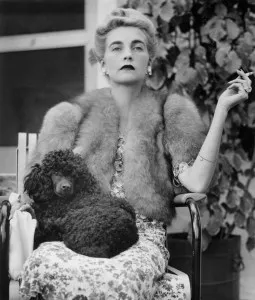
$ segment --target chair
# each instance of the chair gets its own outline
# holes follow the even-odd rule
[[[201,200],[206,200],[206,195],[197,193],[189,193],[185,194],[182,194],[175,197],[174,202],[176,207],[188,207],[190,212],[192,229],[192,260],[191,283],[191,300],[197,300],[201,299],[201,227],[199,210],[196,201]],[[0,196],[0,254],[0,299],[8,300],[9,299],[18,299],[18,288],[19,284],[9,278],[9,232],[10,234],[9,225],[9,218],[11,206],[7,196]],[[17,158],[17,192],[21,194],[23,187],[23,183],[22,181],[26,162],[35,147],[37,140],[37,134],[19,133],[18,137]],[[169,266],[169,272],[182,276],[182,275],[187,277],[187,275]]]

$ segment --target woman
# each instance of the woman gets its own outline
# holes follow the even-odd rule
[[[111,259],[99,259],[77,255],[68,249],[61,243],[45,243],[33,252],[25,264],[20,290],[23,297],[29,299],[39,294],[45,299],[185,299],[185,292],[181,285],[175,284],[172,290],[165,291],[166,282],[171,283],[173,279],[170,274],[165,274],[169,256],[165,244],[165,224],[170,223],[175,213],[170,201],[181,187],[192,192],[206,192],[215,171],[223,127],[229,109],[240,102],[246,100],[251,89],[251,81],[243,71],[237,71],[238,76],[220,96],[209,131],[205,136],[205,127],[196,108],[191,100],[177,94],[167,95],[150,91],[145,85],[145,78],[151,74],[151,63],[156,51],[156,39],[154,26],[143,14],[131,9],[117,9],[106,19],[104,24],[97,29],[95,37],[95,53],[109,82],[110,88],[94,91],[77,99],[72,103],[62,103],[51,109],[45,116],[37,149],[31,164],[40,159],[47,151],[59,148],[71,147],[75,153],[81,154],[86,161],[90,170],[98,180],[102,188],[120,197],[125,197],[137,210],[137,224],[139,231],[139,242],[128,250]]]

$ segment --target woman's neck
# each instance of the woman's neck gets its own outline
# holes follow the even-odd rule
[[[112,85],[111,89],[111,93],[114,100],[119,110],[120,117],[120,121],[119,130],[121,134],[125,136],[126,134],[131,108],[133,103],[138,99],[142,89],[142,85],[131,86],[117,85]]]
[[[130,109],[132,104],[138,97],[141,92],[142,88],[142,85],[132,85],[128,86],[120,85],[112,85],[111,89],[111,93],[113,98],[117,105],[121,114],[124,113],[128,113]]]

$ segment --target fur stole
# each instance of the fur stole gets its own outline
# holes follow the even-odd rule
[[[171,201],[176,193],[172,184],[172,165],[184,161],[188,162],[197,155],[205,136],[205,127],[195,106],[191,100],[176,94],[166,96],[162,93],[154,92],[145,87],[139,100],[132,104],[131,115],[127,128],[124,149],[124,165],[123,180],[126,197],[138,212],[148,217],[162,221],[169,224],[174,216],[175,211]],[[111,180],[114,173],[113,164],[115,157],[119,133],[119,112],[108,88],[93,91],[74,99],[72,103],[65,103],[65,113],[63,113],[63,102],[52,108],[44,118],[48,120],[43,124],[42,131],[47,141],[47,122],[61,138],[69,141],[69,147],[79,149],[79,153],[84,157],[90,171],[96,178],[105,192],[110,191]],[[60,139],[58,145],[62,144]],[[50,121],[49,114],[52,116]]]

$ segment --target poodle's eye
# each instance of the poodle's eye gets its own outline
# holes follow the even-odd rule
[[[57,179],[58,178],[62,176],[57,172],[52,172],[52,176],[51,174],[52,177]]]

